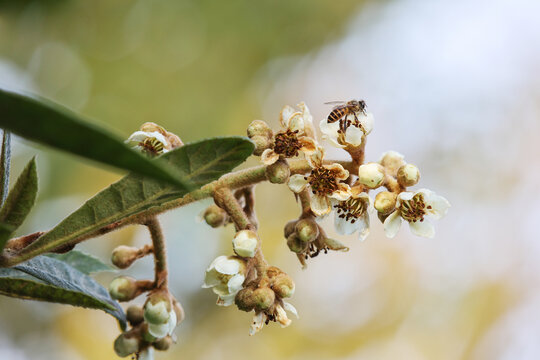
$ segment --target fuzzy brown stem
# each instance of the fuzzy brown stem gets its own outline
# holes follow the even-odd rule
[[[150,233],[153,245],[153,250],[155,262],[155,288],[167,288],[168,278],[167,262],[166,253],[166,246],[162,230],[159,221],[155,217],[147,220],[145,224],[147,226]]]

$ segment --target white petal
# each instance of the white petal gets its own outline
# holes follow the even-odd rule
[[[344,201],[350,198],[351,194],[350,187],[346,184],[340,183],[338,189],[336,190],[330,195],[329,196],[340,201]]]
[[[215,269],[211,269],[206,271],[205,275],[204,284],[201,286],[204,288],[209,288],[217,285],[221,282],[219,278],[219,274]]]
[[[137,131],[132,134],[129,137],[129,138],[125,141],[129,143],[133,142],[137,142],[136,143],[144,141],[146,138],[151,137],[151,132]]]
[[[289,326],[292,321],[288,318],[286,313],[284,309],[281,305],[278,305],[276,308],[276,322],[277,320],[280,324],[282,328]]]
[[[283,308],[287,311],[291,312],[293,314],[299,319],[299,316],[297,311],[295,307],[291,304],[287,302],[283,302]]]
[[[297,112],[294,108],[288,105],[287,105],[282,108],[282,109],[280,113],[280,122],[283,128],[287,128],[289,123],[289,120],[294,113]]]
[[[359,237],[360,241],[365,241],[368,236],[370,232],[370,221],[368,212],[366,211],[363,216],[362,216],[356,221],[360,224],[358,225],[359,233]]]
[[[303,118],[301,113],[298,112],[293,114],[289,121],[288,125],[288,129],[289,129],[294,132],[294,131],[298,131],[298,133],[303,133],[304,131],[304,118]]]
[[[328,123],[326,119],[322,119],[319,124],[319,127],[323,135],[323,137],[325,137],[331,140],[341,147],[342,146],[337,143],[337,139],[339,135],[338,131],[340,127],[339,122]]]
[[[219,295],[216,304],[219,306],[229,306],[233,304],[235,300],[236,294],[231,294],[227,295]]]
[[[433,193],[426,201],[426,205],[431,206],[433,209],[427,209],[428,213],[435,219],[439,219],[443,217],[447,212],[450,206],[448,200],[441,196],[437,195]]]
[[[235,294],[242,289],[242,286],[245,279],[245,275],[237,274],[230,279],[227,284],[228,285],[228,289],[231,294]]]
[[[350,126],[346,131],[345,136],[345,142],[352,145],[356,147],[361,145],[364,136],[364,132],[359,128],[354,126]]]
[[[265,149],[261,155],[261,160],[264,165],[270,165],[275,163],[279,158],[279,154],[278,154],[272,149]]]
[[[168,331],[168,335],[172,335],[177,324],[177,318],[176,313],[173,309],[169,314],[170,315],[168,323],[168,327],[169,327]]]
[[[315,130],[313,124],[313,118],[307,106],[304,102],[302,102],[298,104],[298,106],[301,110],[304,121],[304,133],[308,136],[314,138],[315,138]]]
[[[255,334],[261,330],[266,320],[267,316],[262,312],[260,312],[253,317],[249,332],[250,337],[251,336]]]
[[[400,203],[404,201],[408,201],[412,199],[415,194],[416,193],[410,192],[400,192],[397,197],[398,203]]]
[[[410,222],[409,225],[412,233],[418,236],[426,237],[429,238],[433,238],[435,234],[435,230],[433,225],[427,221],[423,220],[425,221],[420,221]]]
[[[288,183],[289,188],[294,192],[297,193],[301,192],[306,186],[308,182],[305,176],[300,174],[296,174],[291,176],[290,177]]]
[[[240,270],[241,268],[241,264],[239,260],[237,259],[230,259],[226,259],[221,261],[215,264],[215,268],[219,273],[227,275],[233,275],[237,274]]]
[[[169,325],[168,323],[157,325],[150,323],[148,323],[148,332],[152,335],[157,338],[162,338],[168,335],[169,333]]]
[[[320,195],[314,194],[312,195],[310,205],[311,205],[311,209],[316,216],[322,216],[330,212],[331,211],[330,202],[328,198],[324,195]]]
[[[353,233],[358,230],[359,221],[355,221],[353,224],[349,219],[349,221],[344,217],[339,217],[338,213],[336,211],[335,215],[335,219],[334,223],[336,231],[341,235],[349,235]]]
[[[359,118],[359,120],[365,132],[365,135],[367,135],[371,132],[373,128],[374,118],[372,113],[369,113],[366,115],[361,114]]]
[[[323,164],[324,153],[324,149],[321,147],[317,147],[317,149],[313,153],[306,156],[306,159],[312,168],[316,168],[322,166]]]
[[[402,220],[399,211],[395,211],[387,217],[384,222],[384,229],[385,233],[388,238],[392,238],[396,235],[399,230]]]

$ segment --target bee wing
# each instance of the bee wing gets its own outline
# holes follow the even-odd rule
[[[325,104],[344,104],[347,102],[343,101],[332,101],[328,102],[323,103]]]

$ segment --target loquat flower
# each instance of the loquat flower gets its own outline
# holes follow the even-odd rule
[[[349,185],[341,182],[349,177],[349,172],[344,169],[342,165],[336,163],[328,165],[323,165],[324,150],[318,147],[316,152],[306,157],[312,169],[309,175],[305,176],[300,174],[292,175],[289,180],[288,185],[293,192],[299,193],[307,187],[311,193],[311,209],[315,215],[320,216],[328,214],[331,210],[331,199],[342,201],[347,200],[351,195]]]
[[[299,104],[300,112],[288,105],[283,108],[280,114],[280,122],[283,129],[274,135],[271,146],[262,153],[261,160],[265,165],[272,165],[280,159],[292,158],[297,156],[301,153],[308,155],[312,153],[316,150],[317,145],[314,139],[314,131],[312,123],[312,117],[307,106],[303,102]]]
[[[349,114],[343,119],[339,121],[329,123],[326,118],[322,120],[319,125],[321,131],[323,135],[323,139],[327,139],[335,146],[340,148],[355,147],[359,147],[363,142],[365,137],[372,131],[374,119],[371,113],[364,114],[363,112],[360,112],[355,115]]]
[[[450,204],[444,197],[440,196],[429,190],[425,189],[421,189],[415,192],[402,192],[397,197],[396,210],[387,217],[384,222],[384,229],[386,234],[389,238],[393,238],[397,233],[403,220],[407,221],[413,234],[425,237],[432,238],[435,233],[434,227],[430,222],[426,221],[426,218],[440,219],[446,214]]]
[[[362,191],[357,187],[353,187],[351,190],[351,197],[344,201],[334,201],[333,206],[335,214],[334,222],[336,231],[342,235],[349,235],[358,232],[359,240],[364,241],[369,234],[370,223],[369,212],[372,207],[372,203],[371,199],[367,193]]]
[[[221,306],[228,306],[234,303],[235,295],[243,288],[246,272],[246,262],[240,258],[232,256],[219,256],[209,266],[206,271],[203,288],[212,288],[213,292],[218,296],[217,304]]]

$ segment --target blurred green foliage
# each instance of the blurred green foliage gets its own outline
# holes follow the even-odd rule
[[[259,89],[272,86],[272,77],[263,71],[265,66],[273,58],[303,55],[337,38],[343,33],[349,20],[363,1],[343,0],[338,3],[321,0],[279,1],[187,1],[139,0],[95,1],[68,0],[64,1],[28,1],[0,3],[0,57],[15,63],[28,74],[39,93],[112,126],[126,136],[147,121],[153,121],[178,134],[187,142],[210,136],[244,134],[246,124],[260,116],[261,95]],[[44,189],[44,196],[49,197],[70,191],[82,191],[76,179],[87,182],[90,175],[95,179],[89,193],[95,192],[112,180],[108,177],[53,152],[51,187]],[[267,83],[261,86],[261,76]]]

